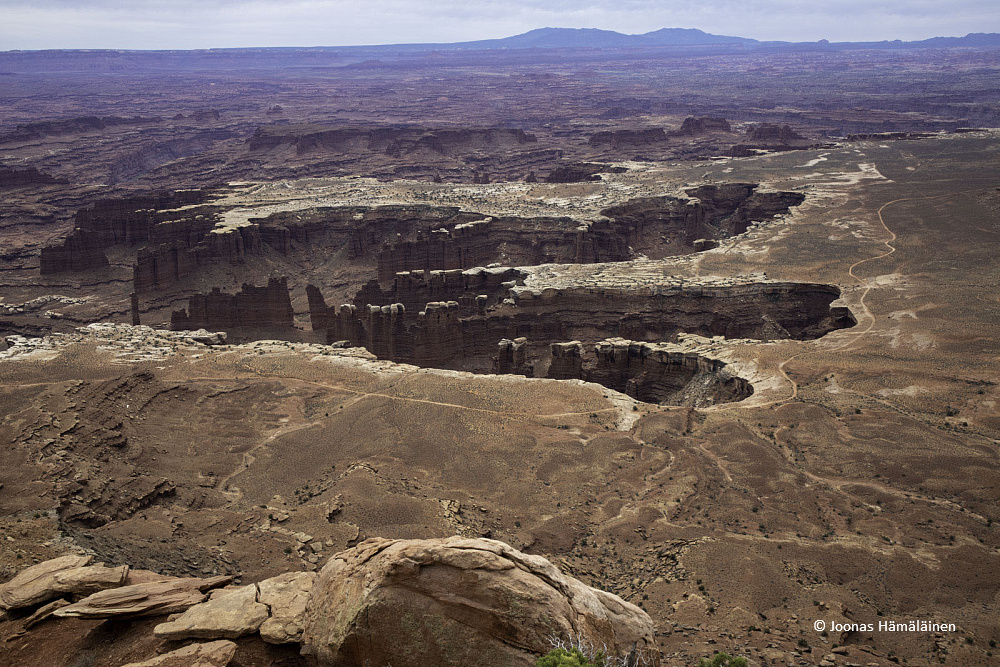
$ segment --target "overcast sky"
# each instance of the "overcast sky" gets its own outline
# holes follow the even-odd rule
[[[289,0],[282,2],[258,0],[0,0],[0,50],[62,48],[125,48],[130,49],[340,45],[459,41],[503,37],[542,27],[594,27],[639,34],[663,27],[699,28],[712,33],[761,39],[855,41],[891,39],[921,39],[934,36],[961,36],[971,32],[1000,32],[1000,0],[518,0],[501,2],[484,0]]]

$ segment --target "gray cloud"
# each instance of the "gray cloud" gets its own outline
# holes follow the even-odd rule
[[[824,38],[837,41],[926,38],[931,36],[1000,31],[1000,4],[993,0],[885,0],[876,4],[866,0],[700,0],[516,0],[509,2],[438,0],[293,0],[282,2],[255,0],[47,0],[0,0],[0,49],[75,48],[179,48],[366,44],[412,42],[442,42],[501,37],[544,26],[597,27],[635,34],[663,27],[694,27],[715,33],[758,38],[812,41]]]

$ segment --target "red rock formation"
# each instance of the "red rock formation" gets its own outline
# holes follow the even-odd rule
[[[799,141],[805,140],[805,138],[793,131],[789,125],[784,125],[780,126],[775,124],[764,123],[748,128],[746,134],[748,139],[753,142],[768,144],[789,144]]]
[[[316,125],[271,125],[258,127],[247,142],[249,152],[261,152],[284,146],[293,146],[298,155],[323,151],[338,154],[382,153],[396,157],[421,151],[447,155],[487,150],[503,150],[538,141],[535,136],[518,129],[498,128],[467,128],[451,130],[387,127],[370,130],[361,128],[333,128]]]
[[[187,310],[180,310],[172,312],[170,329],[175,330],[208,329],[221,330],[246,327],[255,328],[291,328],[293,324],[293,312],[286,278],[270,278],[266,287],[260,287],[244,284],[238,294],[223,293],[217,288],[207,294],[197,294],[190,297]]]
[[[497,374],[510,374],[532,376],[533,370],[527,363],[527,339],[522,337],[512,340],[504,338],[499,341],[497,355],[494,361],[494,367],[493,372]]]
[[[258,228],[256,224],[205,233],[195,245],[186,239],[170,241],[140,249],[133,270],[133,289],[138,293],[164,289],[190,276],[201,266],[216,262],[224,262],[235,265],[244,262],[247,255],[261,253],[263,248]],[[168,236],[173,232],[182,237],[191,238],[197,237],[184,234],[180,226],[170,229],[170,223],[155,226],[155,235]]]
[[[412,348],[412,362],[422,366],[441,367],[463,355],[463,332],[459,317],[459,304],[454,301],[426,303],[425,309],[419,312],[412,334],[414,341]]]
[[[624,130],[602,131],[590,136],[588,142],[592,147],[608,146],[612,149],[643,147],[665,142],[669,140],[666,132],[661,128],[647,128],[639,130]]]
[[[658,345],[616,338],[598,342],[595,348],[596,363],[585,363],[582,378],[625,393],[644,402],[678,405],[702,406],[720,402],[739,401],[753,394],[753,388],[748,381],[729,373],[724,362],[694,353],[668,349]]]
[[[580,379],[584,376],[582,368],[584,349],[580,341],[571,341],[562,343],[551,343],[550,348],[551,360],[547,377],[555,379]]]
[[[217,210],[209,206],[201,207],[195,206],[206,199],[208,192],[193,190],[161,194],[103,200],[76,213],[74,229],[63,242],[42,249],[40,269],[42,275],[68,271],[77,272],[108,265],[104,250],[116,245],[134,246],[146,243],[159,243],[175,240],[166,233],[167,229],[183,230],[183,238],[187,243],[193,234],[203,235],[214,226]],[[179,226],[159,230],[160,224],[174,219]],[[175,210],[180,207],[191,207],[180,215]]]
[[[713,117],[687,117],[683,122],[681,127],[676,131],[670,133],[674,136],[697,136],[714,132],[732,132],[730,124],[725,118]]]
[[[12,168],[0,167],[0,188],[10,188],[31,185],[64,184],[68,184],[69,180],[56,178],[48,174],[39,171],[35,168],[18,169]]]

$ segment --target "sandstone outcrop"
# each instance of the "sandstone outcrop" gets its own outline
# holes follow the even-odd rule
[[[530,376],[532,371],[527,364],[527,339],[522,337],[512,340],[504,338],[500,340],[494,366],[494,374],[513,374]]]
[[[175,192],[102,200],[89,207],[79,210],[74,217],[74,229],[62,242],[43,248],[41,253],[40,270],[43,275],[62,272],[77,272],[108,265],[105,250],[116,245],[136,246],[147,243],[163,243],[168,239],[162,238],[166,230],[156,229],[161,223],[173,220],[176,224],[166,226],[176,236],[183,232],[186,241],[191,234],[203,235],[214,226],[214,208],[196,206],[208,196],[208,191],[185,190]],[[191,207],[182,214],[174,210],[182,207]]]
[[[214,228],[213,220],[194,220],[195,226],[205,228],[189,235],[180,225],[160,224],[155,229],[157,240],[139,250],[133,270],[133,289],[138,293],[164,289],[191,276],[201,267],[216,262],[236,265],[245,262],[248,255],[263,253],[263,246],[258,225],[250,225],[228,228]]]
[[[210,642],[195,643],[142,662],[129,663],[123,667],[224,667],[229,664],[235,654],[237,646],[234,642],[223,640]]]
[[[177,579],[161,582],[136,584],[98,592],[91,595],[78,602],[55,611],[53,615],[61,617],[97,618],[131,618],[161,615],[185,611],[190,607],[203,601],[206,596],[205,591],[224,585],[232,580],[227,575],[204,579],[195,578]]]
[[[254,633],[269,616],[269,607],[258,602],[258,588],[256,583],[232,590],[226,589],[215,590],[208,601],[192,606],[177,618],[156,626],[153,631],[155,636],[170,639],[200,638],[217,639],[221,638],[232,639]]]
[[[746,135],[751,142],[767,143],[788,144],[806,139],[797,133],[788,125],[780,125],[765,123],[748,128]]]
[[[260,637],[266,642],[276,644],[299,642],[302,636],[304,619],[308,601],[317,575],[312,572],[295,572],[280,575],[263,581],[258,584],[258,600],[269,608],[270,616],[259,626]]]
[[[69,555],[43,562],[24,570],[10,581],[0,587],[0,609],[14,609],[28,607],[63,596],[83,597],[107,589],[121,586],[125,580],[128,573],[128,566],[107,567],[102,564],[89,565],[92,557]]]
[[[286,277],[269,279],[267,286],[260,287],[244,284],[240,292],[233,294],[224,293],[218,288],[207,294],[198,294],[190,296],[188,309],[174,311],[171,315],[170,330],[217,329],[226,329],[246,327],[257,328],[292,328],[294,316]]]
[[[319,573],[306,613],[302,652],[322,665],[358,666],[391,663],[400,667],[422,667],[433,664],[469,664],[489,655],[494,663],[529,666],[551,648],[550,638],[579,638],[596,645],[606,645],[610,653],[623,654],[635,648],[655,659],[652,619],[638,607],[567,576],[542,557],[524,554],[497,540],[454,538],[425,540],[397,540],[371,539],[332,558]]]
[[[739,401],[753,394],[753,387],[749,382],[731,373],[724,362],[666,344],[654,344],[617,338],[599,342],[595,346],[596,363],[585,363],[580,378],[615,389],[644,402],[701,407],[721,402]]]

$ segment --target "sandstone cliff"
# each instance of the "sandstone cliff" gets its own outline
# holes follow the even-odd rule
[[[222,293],[217,287],[207,294],[197,294],[190,297],[187,310],[180,310],[172,312],[170,330],[192,330],[201,329],[222,330],[245,327],[260,328],[291,328],[293,324],[293,312],[286,277],[269,279],[267,287],[260,287],[244,284],[240,292],[233,294]]]

